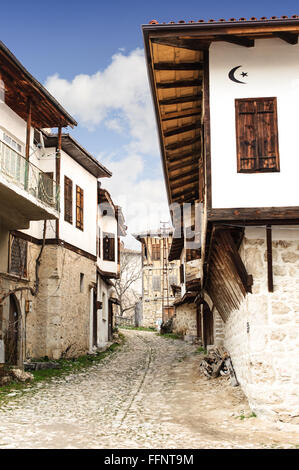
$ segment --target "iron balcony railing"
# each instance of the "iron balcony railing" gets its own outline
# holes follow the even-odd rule
[[[6,144],[0,140],[0,171],[5,177],[9,181],[13,182],[43,203],[59,211],[60,193],[59,185],[50,177],[30,162],[26,160],[23,156],[11,148]]]

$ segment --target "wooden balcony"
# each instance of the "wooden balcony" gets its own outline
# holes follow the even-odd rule
[[[59,206],[60,194],[59,185],[46,174],[5,143],[0,140],[0,223],[9,229],[23,229],[28,228],[30,220],[38,220],[57,219],[59,216]]]

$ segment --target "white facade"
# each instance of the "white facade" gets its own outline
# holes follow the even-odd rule
[[[212,208],[235,208],[299,206],[299,194],[297,190],[299,166],[299,148],[297,111],[299,104],[299,44],[291,45],[279,39],[255,39],[255,47],[249,48],[222,42],[212,42],[210,49],[210,113],[211,135],[212,195]],[[251,174],[237,173],[235,106],[235,99],[261,97],[277,97],[278,134],[280,161],[280,172],[274,173],[257,173]],[[231,69],[240,65],[239,72],[247,72],[248,76],[242,78],[236,77],[247,84],[238,84],[229,79],[228,74]]]
[[[100,247],[100,256],[98,256],[97,263],[100,270],[105,272],[114,273],[116,274],[118,270],[118,245],[117,222],[115,216],[109,215],[103,215],[99,207],[98,208],[98,235]],[[113,261],[103,260],[103,233],[107,233],[114,234],[115,238],[114,249],[114,255],[115,260]]]

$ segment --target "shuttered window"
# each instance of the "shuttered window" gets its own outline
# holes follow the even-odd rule
[[[158,243],[154,244],[152,244],[152,260],[160,260],[160,244]]]
[[[109,261],[115,261],[115,237],[113,233],[103,233],[103,259]]]
[[[76,227],[81,230],[83,231],[84,227],[83,223],[84,207],[84,194],[83,189],[82,189],[78,186],[76,186]]]
[[[276,98],[257,98],[255,99],[239,99],[235,100],[236,116],[237,157],[238,162],[238,172],[246,173],[279,171],[278,129],[277,126],[277,102]]]
[[[182,263],[180,266],[180,284],[184,284],[184,266]]]
[[[9,272],[17,275],[21,277],[27,277],[27,257],[28,245],[27,241],[17,237],[10,235],[10,251],[9,268]]]
[[[72,224],[73,219],[72,215],[73,199],[73,181],[66,176],[64,178],[64,220]]]

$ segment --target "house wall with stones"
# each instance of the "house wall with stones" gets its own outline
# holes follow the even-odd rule
[[[252,409],[259,414],[294,422],[298,418],[299,412],[298,386],[299,382],[298,350],[299,308],[299,228],[273,227],[273,258],[274,292],[269,294],[267,283],[267,261],[265,228],[246,228],[244,239],[240,249],[240,254],[248,272],[253,275],[254,282],[252,292],[246,296],[239,310],[233,311],[224,326],[224,345],[231,355],[234,367],[239,381],[249,400]]]
[[[157,327],[157,321],[162,322],[162,302],[163,280],[163,237],[152,235],[147,235],[142,237],[143,241],[142,246],[142,293],[143,291],[142,306],[143,316],[142,325],[146,327]],[[169,306],[172,306],[175,299],[171,289],[170,284],[179,284],[179,261],[167,262],[167,266],[169,289]],[[168,256],[172,238],[171,236],[166,238],[166,260]],[[158,247],[159,256],[154,256],[154,247]],[[165,305],[166,303],[166,291],[164,291],[165,295]]]
[[[40,286],[38,295],[32,299],[32,311],[26,316],[26,357],[40,357],[47,356],[54,359],[64,356],[77,356],[85,353],[89,350],[90,296],[90,289],[95,286],[96,276],[95,261],[72,251],[62,246],[52,245],[46,245],[43,252],[40,270]],[[31,277],[34,267],[34,253],[37,245],[30,243],[28,249],[32,251],[32,262]]]
[[[175,307],[175,315],[173,321],[173,333],[185,336],[191,336],[196,337],[197,335],[196,308],[196,304],[192,303],[188,304],[189,303],[185,303],[181,305]]]

